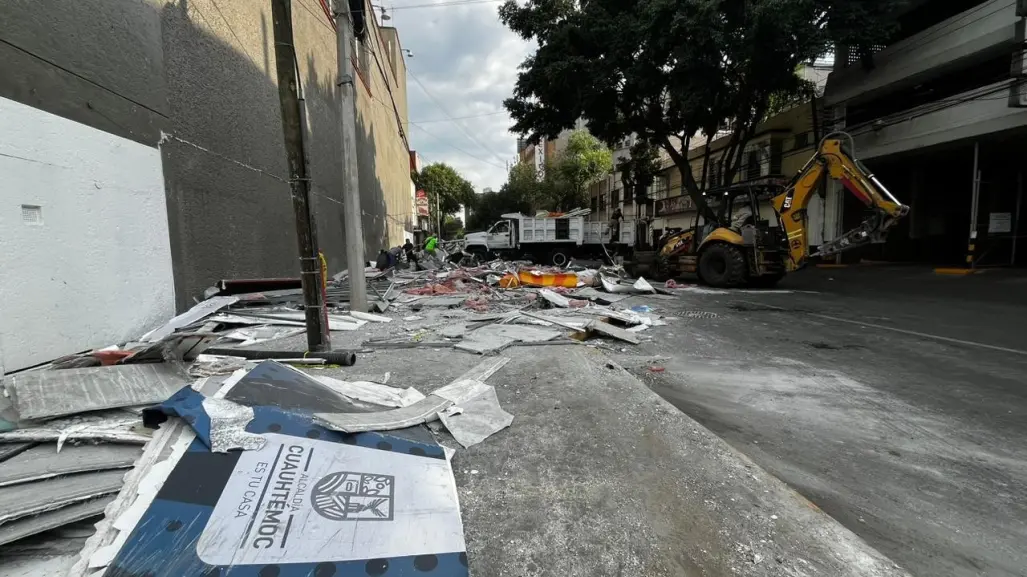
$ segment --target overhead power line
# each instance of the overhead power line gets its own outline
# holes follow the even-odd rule
[[[414,125],[414,127],[423,132],[440,143],[480,162],[496,168],[506,170],[505,167],[497,164],[473,154],[463,149],[448,142],[419,125]]]
[[[397,6],[386,8],[390,10],[417,9],[447,7],[480,4],[489,4],[501,2],[505,0],[452,0],[454,1],[443,2],[432,4],[424,4]]]
[[[408,67],[407,71],[409,75],[418,85],[427,96],[434,102],[439,109],[464,135],[498,160],[501,166],[505,162],[503,158],[490,149],[476,137],[468,131],[455,119],[449,113],[444,106],[427,88]]]
[[[410,121],[411,124],[424,124],[446,122],[450,122],[456,120],[461,120],[481,118],[505,114],[509,113],[505,110],[502,111],[458,117],[451,118],[435,119],[416,121]]]

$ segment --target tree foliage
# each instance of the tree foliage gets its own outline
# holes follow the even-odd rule
[[[873,28],[896,0],[530,0],[523,6],[509,0],[500,9],[500,19],[523,38],[537,42],[538,49],[523,62],[513,96],[504,103],[515,121],[513,131],[527,135],[532,142],[553,137],[582,118],[593,135],[606,142],[615,142],[633,134],[665,150],[681,172],[683,186],[703,212],[710,213],[700,193],[709,167],[704,166],[702,179],[696,180],[687,161],[692,136],[703,133],[710,141],[720,126],[730,125],[730,138],[722,153],[711,161],[719,164],[715,173],[725,183],[732,183],[740,167],[745,146],[757,124],[765,117],[772,95],[794,93],[802,84],[794,72],[797,66],[827,52],[833,38],[857,45],[871,41],[855,31]],[[868,18],[852,29],[860,16]],[[712,159],[707,147],[706,164]]]
[[[606,176],[613,169],[612,153],[602,142],[586,131],[576,130],[570,134],[567,147],[557,157],[546,172],[546,179],[552,183],[550,207],[559,210],[569,210],[587,205],[588,201],[587,188],[592,184]]]
[[[437,206],[444,220],[446,216],[453,215],[459,211],[462,206],[472,205],[475,201],[475,192],[472,184],[461,175],[452,167],[444,163],[433,163],[423,167],[420,172],[413,172],[411,176],[417,190],[425,190],[429,198],[430,222],[438,222]]]

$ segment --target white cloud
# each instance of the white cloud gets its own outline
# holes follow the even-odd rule
[[[428,121],[410,127],[411,146],[420,153],[424,162],[445,162],[455,167],[480,190],[486,187],[498,189],[506,179],[506,163],[516,160],[516,136],[508,131],[512,123],[501,103],[511,95],[519,65],[533,47],[506,28],[499,20],[497,11],[500,3],[461,5],[391,11],[392,20],[387,23],[398,28],[402,45],[415,54],[406,60],[411,76],[407,78],[408,111],[411,122]],[[406,0],[406,4],[427,5],[428,0]],[[417,80],[424,86],[434,99],[426,95]],[[453,0],[431,0],[431,3],[447,3]],[[458,121],[446,121],[447,113]]]

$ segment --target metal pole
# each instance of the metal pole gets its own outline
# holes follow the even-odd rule
[[[1022,204],[1023,190],[1023,173],[1021,169],[1017,175],[1017,198],[1015,212],[1013,216],[1013,226],[1012,251],[1010,264],[1015,266],[1016,260],[1017,244],[1019,240],[1018,233],[1021,208]]]
[[[363,238],[358,167],[358,155],[356,125],[356,103],[355,76],[352,63],[353,37],[352,23],[348,0],[335,0],[335,13],[337,32],[338,81],[340,100],[343,211],[346,242],[346,259],[349,277],[351,310],[365,312],[369,311],[368,304],[365,271],[365,261],[366,255]]]
[[[970,237],[968,245],[967,264],[970,268],[974,268],[975,264],[975,260],[974,255],[976,247],[977,233],[978,211],[980,181],[979,162],[979,142],[975,141],[974,146],[973,180],[972,185],[971,221],[970,226]]]
[[[298,92],[298,80],[291,19],[291,0],[272,0],[273,30],[276,64],[284,139],[289,169],[289,180],[295,216],[307,334],[308,351],[322,351],[330,348],[328,328],[324,322],[324,312],[321,300],[320,266],[310,211],[309,194],[309,180],[303,141],[301,113]]]

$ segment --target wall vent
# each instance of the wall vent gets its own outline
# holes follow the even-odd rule
[[[27,205],[23,204],[21,207],[22,220],[25,225],[34,226],[42,226],[43,222],[42,207],[37,205]]]

